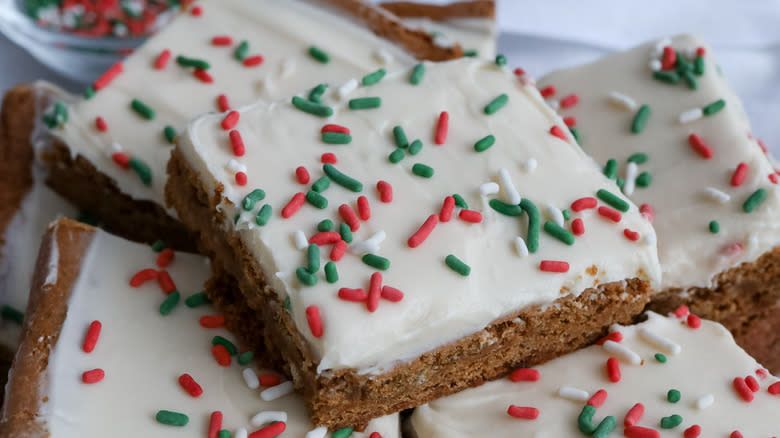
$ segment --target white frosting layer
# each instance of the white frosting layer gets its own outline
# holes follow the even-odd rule
[[[539,81],[540,89],[551,84],[557,88],[556,100],[575,92],[579,97],[579,104],[559,111],[563,117],[575,115],[583,149],[602,164],[613,157],[619,164],[618,177],[625,178],[628,158],[635,153],[647,153],[650,160],[637,166],[639,172],[649,172],[653,180],[649,188],[636,187],[630,197],[638,205],[648,203],[655,211],[654,226],[658,233],[659,258],[663,269],[663,288],[708,287],[719,272],[742,263],[751,261],[780,243],[780,190],[768,179],[775,171],[757,143],[750,135],[750,127],[741,103],[720,73],[710,48],[691,35],[671,39],[671,46],[691,61],[690,53],[701,47],[706,49],[704,74],[695,78],[699,87],[693,91],[682,80],[676,84],[667,84],[654,79],[649,63],[653,59],[660,59],[656,46],[663,48],[664,43],[649,43],[624,53],[614,55],[584,66],[550,74]],[[626,109],[611,103],[609,94],[618,92],[631,98],[636,105],[649,104],[651,113],[643,131],[637,135],[631,132],[632,121],[638,108]],[[712,158],[705,160],[690,147],[688,136],[696,133],[713,150]],[[750,213],[743,212],[743,202],[760,187],[767,191],[767,199]],[[695,119],[697,110],[719,99],[726,100],[725,108],[715,114]],[[735,187],[730,184],[735,167],[744,162],[749,168],[742,186]],[[714,235],[708,228],[712,220],[719,222],[720,231]],[[723,203],[714,199],[708,188],[713,188],[727,196],[714,193]],[[741,245],[742,250],[728,251],[735,244]]]
[[[682,437],[684,431],[697,424],[701,429],[701,437],[728,437],[736,429],[746,437],[769,437],[778,433],[777,411],[780,407],[780,395],[771,395],[767,388],[780,380],[771,376],[762,379],[755,371],[764,369],[735,344],[729,332],[717,323],[706,321],[697,329],[690,328],[682,319],[649,313],[649,321],[633,326],[612,328],[624,336],[619,344],[640,355],[643,361],[642,365],[632,365],[620,360],[621,381],[613,383],[607,378],[606,363],[611,356],[602,346],[592,346],[538,366],[539,380],[512,382],[507,378],[456,394],[417,408],[411,419],[411,425],[419,438],[449,438],[485,436],[486,431],[494,438],[519,436],[541,438],[584,436],[578,428],[578,418],[588,397],[603,389],[609,394],[592,419],[596,426],[607,416],[615,416],[618,427],[608,436],[622,436],[625,414],[637,403],[644,405],[644,413],[635,425],[656,430],[660,437]],[[743,401],[732,386],[734,378],[752,376],[761,384],[751,403]],[[664,337],[680,347],[679,354],[671,354],[648,341],[643,331]],[[519,419],[506,414],[510,405],[537,408],[540,414],[536,419]],[[583,401],[559,395],[565,386],[588,392]],[[660,428],[661,418],[676,415],[682,416],[682,423],[671,429]],[[676,403],[668,402],[667,395],[672,388],[678,390],[682,398]],[[667,356],[667,363],[660,363],[653,356],[660,352]]]
[[[163,130],[168,125],[180,132],[191,118],[202,114],[219,111],[216,98],[224,93],[232,106],[236,107],[253,102],[259,98],[278,99],[322,83],[338,84],[351,77],[358,77],[382,67],[390,69],[411,65],[414,60],[400,49],[347,19],[294,0],[220,0],[195,2],[204,9],[202,15],[181,14],[177,19],[123,61],[123,72],[93,97],[69,106],[69,121],[54,131],[70,148],[73,154],[80,154],[115,181],[122,192],[136,199],[151,200],[164,206],[165,167],[172,145],[166,140]],[[146,186],[132,170],[122,168],[111,160],[116,143],[125,153],[146,163],[151,171],[151,184]],[[203,83],[193,76],[193,68],[179,66],[175,60],[180,55],[210,62],[208,72],[214,83]],[[237,46],[244,40],[249,43],[248,56],[260,55],[264,58],[261,65],[247,68],[233,56]],[[147,120],[130,109],[133,98],[142,101],[156,112],[155,120]],[[330,54],[330,63],[322,64],[308,54],[309,47],[315,45]],[[171,59],[163,70],[154,69],[155,59],[166,49],[171,51]],[[233,42],[227,47],[211,44],[214,36],[230,36]],[[101,116],[109,126],[106,132],[98,131],[95,122]]]
[[[320,357],[319,370],[353,367],[372,372],[479,331],[495,320],[534,304],[549,304],[565,294],[577,294],[594,285],[636,277],[656,282],[659,275],[652,229],[633,204],[618,225],[589,210],[572,214],[572,219],[583,218],[587,232],[570,247],[542,231],[538,252],[520,257],[514,243],[517,236],[527,237],[527,218],[503,216],[486,205],[491,198],[507,201],[510,187],[499,175],[502,167],[520,195],[536,203],[544,223],[548,204],[563,210],[580,197],[594,196],[599,189],[619,191],[571,139],[563,140],[548,133],[552,127],[564,125],[533,88],[524,86],[506,70],[486,61],[465,59],[437,64],[428,64],[420,86],[409,85],[409,71],[389,75],[376,85],[359,87],[348,98],[382,97],[381,109],[349,110],[348,103],[329,91],[323,99],[335,113],[326,120],[298,110],[287,100],[267,105],[262,102],[242,110],[236,129],[242,135],[247,154],[234,157],[226,131],[220,127],[223,115],[206,116],[192,123],[179,146],[194,169],[200,172],[208,194],[224,184],[225,226],[236,229],[265,271],[265,277],[282,297],[289,296],[296,325]],[[314,235],[319,220],[330,219],[340,226],[339,205],[348,204],[355,212],[358,195],[367,197],[372,216],[356,232],[348,253],[337,263],[339,282],[330,285],[319,267],[317,285],[306,287],[296,278],[296,268],[306,267],[307,254],[296,246],[295,234]],[[337,156],[336,168],[364,184],[359,195],[332,182],[322,195],[328,199],[328,208],[320,210],[307,203],[288,220],[279,213],[296,192],[306,193],[310,186],[296,183],[295,168],[305,165],[313,182],[324,175],[320,155],[329,152]],[[366,304],[340,300],[338,295],[340,287],[369,289],[369,277],[377,270],[360,261],[366,250],[388,259],[392,267],[383,272],[384,284],[400,289],[405,295],[400,303],[381,299],[377,311],[368,312]],[[439,214],[444,198],[456,192],[463,196],[470,207],[484,215],[479,225],[458,218],[458,208],[449,223],[440,223],[424,243],[412,250],[406,242],[430,215]],[[392,130],[397,124],[403,127],[410,143],[419,138],[424,145],[419,153],[392,165],[387,156],[395,149]],[[349,127],[353,141],[347,145],[329,145],[320,140],[320,129],[329,122]],[[324,335],[316,339],[308,327],[305,309],[317,305],[324,325]],[[446,144],[434,146],[433,137],[442,110],[450,114]],[[244,212],[240,201],[256,187],[265,190],[266,198]],[[567,261],[571,267],[567,273],[540,272],[542,260]],[[471,267],[470,277],[457,274],[444,263],[450,253]],[[375,186],[381,179],[393,185],[393,202],[383,204]],[[492,115],[485,115],[483,107],[504,92],[509,103]],[[256,226],[255,217],[263,204],[272,205],[273,215],[266,226]],[[246,167],[248,185],[237,186],[230,161]],[[495,145],[483,152],[475,152],[474,143],[490,133],[496,137]],[[416,162],[431,166],[435,173],[429,180],[411,173]],[[327,262],[333,244],[321,246],[321,266]],[[629,241],[623,234],[626,227],[639,233],[639,241]],[[527,170],[530,159],[538,163],[534,171]],[[241,213],[236,226],[232,220]]]
[[[422,29],[434,36],[436,44],[446,47],[460,44],[466,54],[475,50],[477,56],[486,59],[490,59],[496,56],[496,42],[497,36],[495,26],[495,20],[488,18],[468,18],[452,19],[444,21],[436,21],[426,18],[409,18],[401,19],[407,27],[414,29]]]
[[[234,355],[230,367],[219,366],[211,354],[211,339],[218,335],[235,342],[235,338],[223,328],[207,329],[198,324],[200,316],[217,314],[209,304],[192,309],[184,305],[184,299],[201,290],[210,270],[204,257],[179,252],[167,269],[182,295],[182,302],[167,316],[160,315],[158,309],[165,296],[154,279],[137,288],[129,287],[129,279],[141,269],[154,268],[157,255],[147,246],[129,242],[98,230],[83,261],[81,271],[68,302],[68,313],[57,343],[51,352],[46,372],[49,385],[41,391],[49,400],[43,404],[42,420],[53,436],[103,437],[120,432],[132,431],[138,437],[206,437],[211,412],[221,410],[223,417],[222,428],[235,433],[241,427],[251,432],[261,428],[250,426],[250,419],[260,412],[286,412],[287,426],[283,436],[303,438],[312,428],[301,399],[293,393],[271,401],[263,401],[260,394],[265,388],[249,389],[242,376],[243,368]],[[364,437],[375,431],[386,437],[398,437],[398,416],[393,415],[373,421],[363,434],[355,433],[352,437]],[[189,423],[183,427],[167,426],[154,421],[158,410],[171,410],[189,415]],[[81,349],[88,327],[95,320],[101,321],[102,329],[94,352],[87,354]],[[202,388],[203,394],[194,399],[179,385],[178,380],[183,373],[189,373]],[[81,382],[81,373],[98,368],[105,370],[103,381],[89,385]]]

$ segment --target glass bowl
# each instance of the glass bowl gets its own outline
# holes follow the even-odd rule
[[[73,80],[84,83],[92,81],[116,62],[123,58],[144,42],[148,35],[120,37],[116,36],[93,37],[76,35],[56,29],[41,27],[25,10],[25,0],[0,0],[0,31],[8,38],[23,48],[39,61],[53,70]],[[157,16],[152,27],[158,29],[168,22],[176,13],[175,8]]]

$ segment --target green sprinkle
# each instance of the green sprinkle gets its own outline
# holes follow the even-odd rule
[[[495,138],[493,135],[489,135],[477,141],[474,145],[474,150],[477,152],[482,152],[486,150],[492,146],[495,142]]]
[[[610,179],[616,179],[618,169],[618,165],[617,160],[613,159],[609,159],[606,164],[603,171],[605,176]]]
[[[412,70],[409,78],[409,82],[413,85],[418,85],[421,81],[424,76],[425,72],[425,67],[424,63],[418,63]]]
[[[421,151],[423,146],[422,142],[418,139],[413,141],[410,145],[408,149],[409,154],[411,155],[415,155]]]
[[[648,161],[649,156],[645,153],[636,153],[632,155],[628,158],[627,162],[633,162],[639,165],[643,164]]]
[[[404,159],[406,154],[405,155],[404,149],[398,148],[396,148],[393,152],[388,155],[388,159],[391,163],[395,164],[399,162]]]
[[[636,185],[640,187],[647,187],[651,184],[652,180],[652,176],[647,172],[646,171],[639,174],[636,179]]]
[[[605,189],[600,189],[597,193],[597,197],[609,205],[618,210],[622,212],[627,212],[629,209],[629,204],[618,196]]]
[[[312,102],[308,100],[302,98],[298,96],[294,96],[292,99],[292,104],[298,109],[302,111],[316,116],[323,117],[328,117],[333,115],[333,111],[330,107]]]
[[[169,143],[173,144],[175,140],[177,134],[175,130],[172,126],[168,125],[164,128],[163,132],[166,139]]]
[[[362,192],[363,187],[362,183],[342,173],[338,170],[331,163],[327,163],[323,165],[324,173],[337,184],[345,188],[354,192]]]
[[[296,269],[296,275],[301,283],[307,286],[314,286],[317,282],[317,276],[310,273],[304,267],[300,267]]]
[[[318,223],[317,227],[318,231],[323,232],[327,232],[332,230],[334,226],[334,224],[332,220],[328,219],[325,219]]]
[[[484,107],[484,113],[489,115],[493,114],[503,107],[503,106],[507,104],[508,100],[508,94],[501,94],[490,102],[489,104]]]
[[[348,105],[350,109],[355,110],[370,109],[379,108],[382,102],[380,97],[366,97],[360,98],[351,99]]]
[[[564,209],[562,212],[564,219],[565,220],[567,221],[571,219],[571,211],[568,209]]]
[[[528,216],[528,230],[526,238],[526,244],[530,253],[534,253],[537,251],[539,244],[539,236],[541,225],[540,215],[537,208],[533,202],[525,198],[523,198],[520,203],[520,207],[525,211]]]
[[[186,306],[190,308],[195,308],[209,303],[210,301],[206,295],[205,292],[201,291],[192,295],[188,297],[185,301]]]
[[[68,118],[68,114],[67,107],[61,102],[55,102],[53,109],[53,122],[54,126],[50,126],[51,128],[62,125],[67,122]]]
[[[645,104],[640,107],[635,116],[632,122],[631,128],[631,132],[635,134],[641,133],[644,128],[651,113],[650,106]]]
[[[765,189],[761,188],[751,194],[748,198],[743,205],[743,209],[746,213],[750,213],[757,207],[766,199],[767,193]]]
[[[291,301],[289,295],[285,297],[284,304],[285,310],[290,313],[292,312],[291,303]]]
[[[319,48],[315,46],[310,46],[308,51],[309,55],[317,61],[324,64],[330,62],[330,57],[326,52]]]
[[[574,138],[579,143],[581,140],[580,134],[578,129],[574,127],[569,127],[569,130]]]
[[[386,69],[380,69],[372,73],[365,75],[362,79],[362,85],[367,86],[373,85],[379,82],[386,74]]]
[[[703,114],[708,116],[715,114],[723,109],[726,105],[726,101],[724,99],[720,99],[716,101],[703,107],[702,110]]]
[[[717,234],[720,230],[720,228],[719,223],[715,220],[711,220],[713,221],[710,221],[708,226],[709,230],[712,234]]]
[[[705,66],[704,57],[700,56],[697,56],[694,61],[693,71],[696,75],[700,76],[704,74],[705,70]]]
[[[129,161],[129,167],[134,170],[141,180],[146,186],[151,185],[152,178],[150,169],[145,163],[140,160],[136,158],[131,158]]]
[[[247,365],[253,361],[254,357],[254,353],[250,350],[240,354],[238,357],[238,363],[243,366]]]
[[[690,89],[695,90],[698,88],[698,83],[696,77],[690,72],[687,71],[682,74],[682,77]]]
[[[339,228],[339,232],[341,236],[342,240],[343,240],[347,243],[351,243],[353,239],[351,228],[345,223],[341,223]]]
[[[393,134],[395,143],[398,148],[407,148],[409,145],[408,139],[402,126],[398,125],[393,128]]]
[[[166,245],[163,240],[156,240],[151,246],[152,250],[157,253],[158,253],[165,249]]]
[[[355,428],[349,427],[345,428],[343,428],[336,431],[331,434],[331,438],[349,438],[352,434]]]
[[[543,227],[544,231],[564,243],[570,246],[574,244],[574,236],[571,232],[551,221],[545,222]]]
[[[184,414],[176,412],[164,410],[159,410],[156,415],[156,421],[162,424],[173,426],[184,426],[188,424],[189,420],[188,416]]]
[[[328,85],[324,83],[322,83],[313,88],[310,92],[308,98],[309,101],[319,104],[321,104],[321,98],[327,89]]]
[[[670,429],[674,428],[678,426],[682,423],[683,419],[680,415],[675,414],[668,417],[662,417],[660,424],[661,428],[666,429]]]
[[[24,317],[24,313],[16,309],[9,305],[0,306],[0,318],[4,321],[11,321],[19,325],[22,325]]]
[[[504,215],[511,216],[520,216],[523,212],[522,208],[518,205],[509,204],[501,201],[497,199],[491,199],[489,202],[489,206],[499,213]]]
[[[186,56],[179,55],[176,59],[176,63],[183,67],[192,67],[197,69],[206,70],[210,69],[210,65],[207,61],[199,59],[186,57]]]
[[[90,86],[86,88],[83,94],[84,98],[88,100],[95,96],[95,91],[93,87],[91,86]]]
[[[238,354],[238,348],[231,341],[221,336],[217,335],[212,338],[212,346],[220,345],[224,346],[231,356],[234,356]]]
[[[256,221],[257,225],[262,226],[266,225],[272,215],[272,206],[269,204],[264,204],[259,211],[256,217]]]
[[[676,403],[680,401],[681,397],[681,394],[679,390],[674,389],[670,389],[667,394],[667,400],[672,403]]]
[[[230,431],[228,430],[220,430],[218,433],[217,438],[232,438],[232,435]]]
[[[655,360],[660,363],[665,363],[667,362],[667,358],[664,354],[660,353],[656,353],[654,356]]]
[[[235,214],[233,222],[235,223],[233,224],[237,224],[241,216],[241,213],[236,213],[238,214]]]
[[[172,310],[176,307],[180,300],[180,295],[179,291],[175,290],[169,294],[161,304],[159,308],[159,313],[164,316],[170,314]]]
[[[430,178],[434,175],[434,170],[432,167],[419,163],[415,163],[412,168],[412,173],[418,176],[426,178]]]
[[[332,284],[337,282],[339,278],[336,264],[332,261],[328,261],[324,266],[324,270],[327,282]]]
[[[266,194],[263,189],[255,189],[245,196],[242,201],[242,208],[246,211],[250,211],[254,209],[256,202],[261,201],[265,198]]]
[[[468,50],[464,50],[463,52],[463,56],[466,57],[473,57],[471,58],[477,57],[479,56],[478,51],[474,49],[470,49]]]
[[[693,67],[691,62],[689,62],[685,56],[681,53],[677,51],[676,56],[677,67],[676,69],[678,73],[689,72],[687,71],[692,71]]]
[[[312,190],[316,192],[321,193],[325,190],[330,186],[330,180],[327,176],[323,176],[313,183],[312,188]]]
[[[507,60],[506,56],[502,54],[498,54],[495,59],[495,64],[500,67],[502,67],[506,65],[507,64]]]
[[[466,264],[459,259],[455,255],[449,254],[451,255],[446,256],[445,261],[446,265],[451,269],[457,273],[465,277],[470,275],[471,268]]]
[[[311,190],[306,193],[306,199],[310,204],[319,209],[323,209],[327,208],[328,204],[328,200],[322,195],[315,191]]]
[[[668,71],[657,70],[653,72],[653,78],[659,81],[670,84],[674,84],[679,83],[680,77],[676,72]]]
[[[452,195],[455,200],[455,202],[456,206],[460,208],[467,209],[469,208],[468,205],[465,200],[462,196],[456,193]]]
[[[622,190],[625,184],[625,180],[622,178],[617,178],[616,181],[617,186]]]
[[[137,99],[133,99],[131,102],[131,108],[138,114],[142,117],[148,120],[153,120],[155,117],[155,111],[141,101]]]
[[[390,265],[390,261],[386,258],[373,254],[367,254],[362,257],[363,264],[364,263],[367,265],[383,271],[389,269]]]
[[[616,417],[612,416],[607,416],[600,422],[598,426],[594,431],[592,436],[595,438],[607,438],[614,429],[617,423]]]
[[[352,142],[352,137],[350,134],[334,132],[323,132],[322,135],[322,142],[329,144],[348,144]]]
[[[596,412],[596,408],[592,405],[586,404],[583,408],[578,417],[578,427],[581,432],[586,435],[592,435],[596,429],[596,426],[593,425],[592,420]]]
[[[234,52],[234,58],[240,61],[243,61],[246,57],[248,53],[249,48],[249,44],[248,41],[244,40],[240,42],[240,43],[237,47]]]
[[[312,274],[316,273],[320,267],[320,250],[318,244],[309,244],[307,251],[307,271]]]

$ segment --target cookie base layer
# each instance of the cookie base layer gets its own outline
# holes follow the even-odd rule
[[[224,218],[216,209],[221,193],[207,193],[194,170],[176,148],[168,165],[167,202],[177,209],[187,226],[198,232],[202,252],[210,255],[215,272],[223,270],[236,279],[247,304],[256,313],[232,312],[232,316],[248,316],[250,320],[233,322],[246,328],[251,327],[252,319],[259,318],[264,322],[263,333],[243,333],[258,339],[264,337],[271,354],[278,354],[286,364],[298,391],[303,394],[314,424],[336,428],[367,423],[370,419],[413,407],[505,375],[517,367],[530,366],[552,359],[595,341],[614,323],[626,323],[639,313],[649,298],[649,284],[637,279],[605,284],[585,291],[578,297],[569,296],[558,299],[552,306],[533,306],[494,322],[484,330],[428,352],[408,362],[400,363],[383,374],[365,376],[354,369],[341,369],[317,374],[317,361],[276,293],[267,286],[261,269],[238,236],[223,228]]]
[[[776,375],[780,374],[780,316],[780,303],[748,318],[744,318],[739,325],[735,325],[729,328],[735,338],[736,342],[752,356],[754,357],[772,373]]]
[[[456,18],[495,18],[495,2],[492,0],[477,0],[473,1],[461,1],[440,5],[401,1],[393,1],[380,3],[381,7],[386,10],[401,18],[424,17],[436,21],[443,21]]]

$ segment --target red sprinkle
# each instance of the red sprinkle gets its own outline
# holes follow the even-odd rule
[[[247,174],[244,172],[239,171],[235,174],[235,178],[236,184],[240,186],[244,186],[247,184],[248,180]]]
[[[222,429],[223,415],[220,411],[216,411],[211,414],[207,434],[207,438],[217,438],[220,430]]]
[[[629,426],[624,429],[624,436],[628,438],[656,438],[660,437],[660,433],[653,429],[637,426]]]
[[[306,308],[306,318],[312,335],[316,338],[320,338],[323,334],[323,326],[318,306],[311,305]]]
[[[356,288],[358,289],[346,288],[340,288],[338,292],[338,297],[344,301],[357,302],[365,302],[368,298],[368,293],[364,289]]]
[[[584,223],[581,218],[577,218],[571,223],[572,232],[575,236],[579,236],[584,234],[585,232]]]
[[[531,407],[523,407],[512,405],[510,405],[507,411],[508,415],[516,418],[523,419],[527,419],[532,420],[538,418],[539,414],[539,410],[535,408]]]
[[[526,73],[525,70],[519,67],[518,67],[514,70],[514,74],[517,76],[521,76],[525,74]]]
[[[155,60],[154,65],[155,70],[161,70],[165,68],[171,57],[171,50],[165,49],[159,54]]]
[[[540,269],[543,271],[548,272],[563,273],[568,272],[569,268],[569,264],[563,261],[559,261],[543,260],[540,264]]]
[[[737,393],[743,400],[747,402],[751,402],[754,398],[753,392],[750,389],[743,378],[739,377],[735,377],[733,381],[733,386]]]
[[[241,135],[239,131],[235,130],[231,130],[229,133],[229,137],[234,155],[240,157],[245,154],[245,148],[243,140]]]
[[[768,175],[769,180],[774,184],[778,184],[778,174],[776,173],[772,173]]]
[[[309,238],[309,244],[316,244],[320,246],[336,243],[341,240],[341,236],[338,232],[330,231],[325,232],[319,232],[315,234]]]
[[[764,154],[768,154],[768,149],[763,140],[758,139],[756,140],[759,146],[762,150]]]
[[[347,244],[344,240],[340,240],[332,247],[330,255],[330,259],[335,262],[339,261],[344,255],[347,249]]]
[[[334,133],[351,134],[350,130],[346,127],[340,125],[334,124],[325,124],[321,129],[321,133],[332,132],[330,133]]]
[[[90,325],[87,331],[82,347],[83,351],[87,353],[91,353],[94,349],[99,339],[100,333],[102,328],[102,324],[99,321],[95,320]]]
[[[444,144],[447,138],[449,121],[449,114],[445,111],[441,111],[436,128],[435,139],[435,144],[440,145]]]
[[[451,196],[447,196],[444,201],[440,211],[439,218],[440,222],[450,222],[452,215],[455,205],[455,199]]]
[[[699,56],[705,56],[706,54],[706,49],[703,47],[698,47],[696,50],[696,55]]]
[[[93,384],[101,381],[105,377],[105,373],[102,369],[99,368],[88,371],[85,371],[82,375],[82,382],[86,384]]]
[[[551,127],[549,133],[554,136],[564,141],[567,141],[566,135],[560,127],[556,125],[556,126]]]
[[[735,187],[741,186],[746,177],[748,169],[748,165],[743,162],[739,163],[734,172],[731,179],[731,185]]]
[[[768,390],[769,394],[773,395],[777,395],[780,394],[780,382],[776,382],[768,387]]]
[[[592,197],[586,197],[578,199],[571,204],[571,209],[575,212],[579,212],[586,209],[591,209],[596,208],[598,203],[596,198]]]
[[[204,315],[199,319],[199,323],[202,327],[211,329],[223,327],[225,322],[224,315]]]
[[[277,422],[271,424],[248,435],[248,438],[273,438],[279,435],[285,431],[286,427],[286,423],[282,422]]]
[[[409,247],[414,248],[418,246],[424,242],[439,222],[438,216],[432,213],[414,234],[409,238],[407,243]]]
[[[681,318],[686,317],[689,313],[690,312],[689,307],[685,305],[681,305],[673,312],[676,317]]]
[[[381,180],[377,182],[377,189],[380,195],[380,200],[384,203],[388,203],[392,202],[393,198],[393,191],[392,186],[387,182]]]
[[[540,374],[538,370],[530,368],[521,368],[512,372],[509,377],[512,382],[527,381],[538,381],[540,378]]]
[[[158,283],[165,294],[169,294],[177,289],[173,281],[168,272],[164,270],[160,270],[157,277]]]
[[[191,13],[194,16],[201,16],[203,13],[202,7],[200,6],[196,6],[192,8]]]
[[[768,375],[768,371],[762,368],[761,369],[757,369],[755,373],[760,379],[763,379],[767,377]]]
[[[253,67],[261,65],[264,61],[264,60],[263,56],[259,55],[253,55],[255,56],[246,57],[248,58],[244,59],[243,64],[246,67]]]
[[[646,219],[650,222],[652,223],[654,219],[654,210],[651,205],[647,204],[642,204],[640,207],[640,214]]]
[[[232,38],[229,36],[216,36],[212,38],[212,44],[216,46],[230,46],[232,43]]]
[[[618,332],[612,332],[602,338],[598,341],[597,340],[596,345],[602,345],[607,341],[609,340],[615,342],[620,342],[624,339],[622,333]]]
[[[575,105],[579,102],[579,96],[576,94],[571,94],[561,99],[560,103],[560,107],[563,108],[567,108],[571,107]]]
[[[378,432],[372,432],[369,437],[370,438],[383,438],[381,434]]]
[[[607,395],[607,391],[600,389],[585,403],[594,407],[598,408],[606,401]]]
[[[598,214],[616,223],[621,221],[622,215],[618,211],[606,206],[602,206],[598,208]]]
[[[460,219],[471,223],[481,223],[482,219],[481,213],[476,211],[464,209],[460,211],[459,216]]]
[[[230,104],[228,99],[226,95],[224,94],[220,94],[217,99],[217,105],[220,112],[225,112],[230,110]]]
[[[743,438],[743,435],[738,431],[734,431],[730,434],[730,438]]]
[[[357,199],[358,213],[361,220],[366,221],[370,219],[371,215],[370,205],[367,197],[362,195]]]
[[[701,432],[701,427],[697,425],[694,425],[689,428],[685,430],[683,434],[684,438],[697,438],[700,436]]]
[[[97,130],[101,132],[105,132],[108,130],[108,126],[104,118],[99,116],[95,118],[95,125]]]
[[[189,393],[190,396],[194,397],[198,397],[202,395],[203,391],[201,387],[189,374],[185,373],[180,376],[178,380],[179,383],[182,388]]]
[[[373,312],[377,310],[381,296],[382,283],[383,279],[381,273],[376,272],[371,275],[370,279],[370,283],[367,302],[367,307],[369,312]]]
[[[204,83],[213,83],[214,81],[213,77],[205,70],[201,69],[195,69],[193,72],[193,76],[197,79]]]
[[[392,302],[400,302],[403,298],[404,295],[403,292],[396,288],[389,286],[383,286],[381,292],[381,296],[382,298]]]
[[[572,116],[568,116],[563,119],[564,123],[569,127],[577,126],[576,125],[577,121],[576,117]]]
[[[755,377],[751,376],[747,376],[746,378],[745,376],[745,382],[749,388],[752,392],[758,392],[760,388],[760,386],[758,382]]]
[[[624,230],[624,236],[630,240],[635,241],[639,240],[640,236],[640,234],[627,228],[625,229]]]
[[[356,231],[360,228],[360,222],[357,215],[351,207],[347,204],[343,204],[339,206],[338,211],[340,216],[353,232]]]
[[[300,209],[303,204],[305,200],[305,194],[301,192],[297,192],[291,199],[286,206],[282,210],[282,214],[281,212],[283,218],[288,218],[292,216]]]
[[[677,60],[676,57],[676,53],[674,49],[670,46],[666,46],[663,48],[663,52],[661,60],[662,62],[662,70],[669,70],[673,68]]]
[[[221,123],[222,128],[225,130],[229,130],[233,128],[238,122],[240,118],[240,112],[232,110],[226,114]]]
[[[129,165],[130,157],[126,154],[121,152],[117,152],[112,154],[112,160],[118,165],[124,169],[129,169]]]
[[[129,283],[131,287],[139,287],[147,281],[154,280],[158,278],[158,271],[154,269],[143,269],[134,275],[131,279]]]
[[[628,412],[625,417],[624,422],[624,426],[628,427],[633,426],[640,420],[644,413],[644,406],[640,403],[636,403]]]
[[[696,329],[700,327],[701,325],[701,318],[696,315],[692,314],[689,314],[687,318],[687,322],[689,327]]]
[[[279,375],[275,374],[271,374],[267,373],[268,374],[262,374],[258,375],[258,379],[261,386],[266,387],[272,387],[276,386],[280,384],[280,379]]]
[[[176,253],[172,249],[167,248],[160,252],[157,258],[156,262],[158,267],[163,268],[167,267],[174,259]]]
[[[621,380],[621,373],[619,365],[619,362],[617,358],[612,357],[607,360],[606,366],[608,377],[611,382],[616,383]]]
[[[321,157],[321,161],[324,165],[326,163],[332,164],[336,164],[338,161],[336,155],[332,153],[323,153]]]
[[[710,159],[713,154],[712,150],[706,144],[697,134],[690,134],[688,140],[689,140],[689,144],[695,152],[705,159]]]
[[[211,346],[211,351],[213,356],[219,365],[225,367],[230,366],[231,362],[231,358],[230,354],[226,348],[222,345],[218,345]]]
[[[93,90],[98,91],[109,85],[117,76],[123,72],[123,66],[122,62],[116,62],[106,71],[97,79],[93,83]]]
[[[295,169],[296,177],[298,183],[303,184],[307,184],[310,180],[310,175],[307,169],[303,166],[300,166]]]
[[[554,86],[550,85],[539,90],[539,91],[543,98],[548,98],[554,96],[556,93],[556,89]]]

